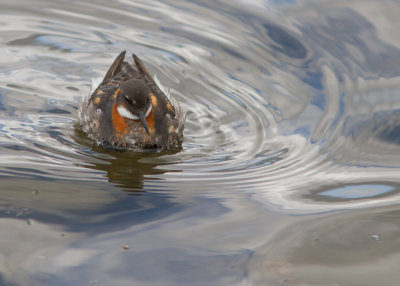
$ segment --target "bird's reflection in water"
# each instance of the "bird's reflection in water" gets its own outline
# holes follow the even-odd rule
[[[167,160],[161,159],[163,156],[176,154],[180,152],[182,148],[180,143],[176,148],[165,151],[159,152],[153,150],[135,151],[114,150],[95,145],[86,136],[80,128],[76,125],[75,132],[75,138],[76,142],[90,148],[86,154],[93,160],[89,160],[87,167],[97,170],[106,172],[109,182],[115,185],[131,195],[139,195],[144,191],[144,180],[157,180],[161,174],[167,172],[162,169],[162,165],[168,165],[172,163]]]

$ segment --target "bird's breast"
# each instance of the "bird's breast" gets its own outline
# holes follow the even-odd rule
[[[126,119],[120,115],[117,109],[117,105],[115,101],[112,107],[112,121],[114,129],[115,134],[118,136],[124,135],[128,133],[129,129],[129,125]]]

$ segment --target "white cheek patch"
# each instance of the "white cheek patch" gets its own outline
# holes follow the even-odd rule
[[[133,114],[124,107],[123,106],[119,106],[118,108],[117,106],[117,110],[119,114],[123,117],[133,120],[139,120],[139,117]]]
[[[133,114],[129,111],[123,106],[118,106],[117,109],[118,113],[123,117],[133,120],[139,120],[139,118],[138,116]],[[146,118],[150,113],[152,109],[152,108],[151,104],[147,111],[145,115]]]

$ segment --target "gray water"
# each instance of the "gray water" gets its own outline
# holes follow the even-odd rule
[[[215,1],[99,1],[2,0],[0,7],[0,285],[352,285],[397,285],[400,280],[400,195],[400,3],[396,1],[297,1],[293,0]],[[187,119],[182,147],[159,153],[118,152],[96,147],[80,130],[77,110],[82,97],[89,95],[92,78],[103,76],[117,54],[123,50],[137,54],[186,111]]]

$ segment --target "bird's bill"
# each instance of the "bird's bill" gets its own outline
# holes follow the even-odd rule
[[[143,112],[141,112],[143,111],[139,112],[138,116],[147,134],[150,135],[149,130],[147,123],[146,118]]]

